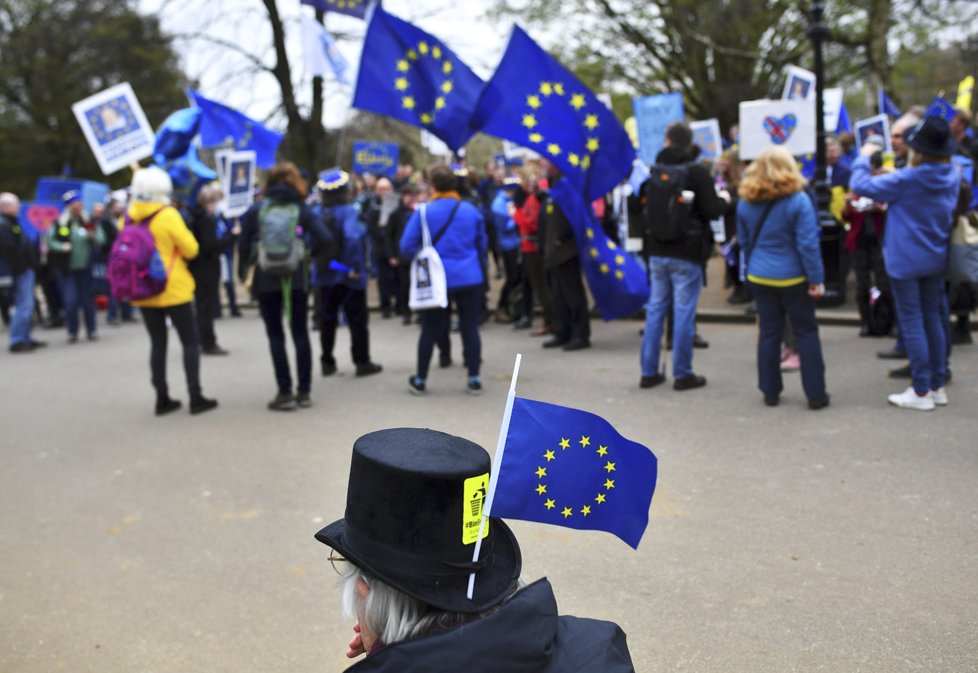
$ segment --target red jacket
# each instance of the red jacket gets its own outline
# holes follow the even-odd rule
[[[535,194],[531,193],[526,198],[522,206],[518,207],[513,215],[520,235],[521,245],[521,251],[525,253],[539,253],[540,249],[538,237],[538,221],[540,206],[539,200]]]

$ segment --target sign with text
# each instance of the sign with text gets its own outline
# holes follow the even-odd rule
[[[72,105],[73,112],[90,146],[102,172],[107,175],[152,155],[155,141],[155,135],[130,85],[123,83],[87,98]]]
[[[666,93],[634,99],[633,104],[637,126],[637,132],[639,144],[639,156],[646,165],[654,165],[656,157],[663,146],[666,130],[671,123],[684,120],[684,105],[681,93]]]
[[[233,152],[226,156],[226,203],[224,213],[229,217],[237,217],[245,213],[254,201],[254,192],[257,158],[256,151],[244,151],[240,152]]]
[[[741,102],[739,106],[739,122],[741,138],[740,158],[746,160],[754,159],[765,149],[772,146],[782,146],[795,156],[816,152],[816,124],[814,99],[797,100],[762,100]]]
[[[691,122],[690,127],[693,134],[693,144],[698,146],[702,150],[698,158],[705,159],[716,159],[721,156],[723,149],[722,138],[718,120],[714,118],[706,120]]]
[[[352,168],[353,172],[359,174],[368,173],[378,176],[382,175],[391,178],[396,176],[399,157],[399,144],[387,143],[358,141],[353,143],[353,157]]]

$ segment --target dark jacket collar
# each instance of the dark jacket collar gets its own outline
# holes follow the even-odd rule
[[[689,151],[673,147],[664,147],[659,153],[656,158],[656,163],[672,165],[687,163],[694,161]]]

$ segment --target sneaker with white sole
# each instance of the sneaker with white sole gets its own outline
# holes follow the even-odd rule
[[[903,393],[890,395],[888,397],[889,403],[898,407],[923,411],[930,411],[935,409],[935,402],[930,394],[923,396],[918,395],[913,387],[908,387]]]
[[[936,406],[947,406],[949,402],[946,391],[944,387],[939,388],[930,391],[929,395]]]

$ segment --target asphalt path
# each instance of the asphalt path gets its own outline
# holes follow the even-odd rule
[[[797,374],[788,374],[781,406],[766,408],[756,387],[753,325],[704,323],[700,330],[712,345],[695,353],[695,369],[710,381],[700,390],[638,389],[639,322],[595,323],[592,349],[573,353],[546,351],[526,333],[491,323],[483,329],[485,395],[467,396],[456,335],[454,368],[432,370],[427,398],[409,396],[406,380],[413,371],[418,328],[371,316],[372,355],[385,372],[365,379],[354,378],[346,329],[339,330],[337,377],[314,379],[312,409],[275,414],[264,407],[275,391],[267,343],[256,311],[217,323],[219,340],[231,356],[203,358],[204,392],[220,401],[219,409],[194,418],[184,411],[156,419],[148,366],[148,339],[141,325],[102,329],[100,342],[68,345],[62,332],[38,333],[52,345],[32,355],[0,354],[0,671],[11,673],[321,672],[343,669],[351,621],[341,616],[334,573],[313,533],[343,513],[351,445],[363,433],[392,426],[425,426],[464,436],[494,451],[515,354],[523,353],[519,395],[595,412],[659,456],[659,479],[649,528],[636,552],[611,535],[514,521],[523,550],[525,579],[551,578],[561,612],[617,621],[626,633],[637,671],[748,672],[978,671],[978,346],[955,351],[949,406],[927,414],[888,407],[886,397],[904,386],[885,377],[890,364],[873,356],[890,341],[857,338],[853,327],[822,327],[832,405],[816,413],[807,409]],[[170,336],[170,389],[187,404],[176,334]]]

